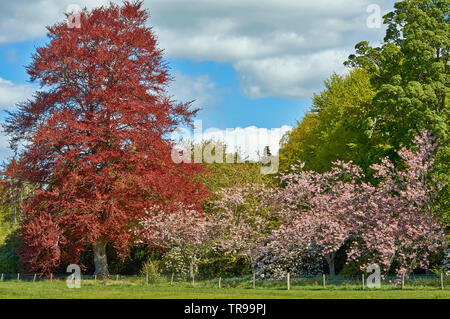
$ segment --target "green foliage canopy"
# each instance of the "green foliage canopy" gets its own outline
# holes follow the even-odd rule
[[[314,94],[311,112],[307,113],[302,121],[298,123],[297,127],[283,137],[280,153],[280,170],[286,170],[298,160],[305,162],[306,169],[321,172],[329,170],[332,162],[339,160],[348,161],[352,160],[366,169],[370,164],[370,160],[367,156],[369,149],[384,149],[388,147],[371,131],[371,123],[365,120],[370,110],[371,101],[376,93],[370,82],[370,76],[368,72],[362,69],[355,69],[345,76],[334,74],[325,82],[325,90],[319,94]]]

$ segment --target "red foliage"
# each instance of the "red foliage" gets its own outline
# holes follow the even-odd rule
[[[38,48],[27,70],[32,80],[41,83],[41,89],[32,100],[19,106],[19,110],[11,114],[6,127],[14,142],[26,141],[25,148],[11,178],[39,185],[39,189],[23,208],[26,218],[23,229],[24,247],[23,259],[33,270],[48,271],[58,263],[61,247],[66,253],[67,261],[75,262],[86,243],[112,242],[123,257],[127,254],[132,235],[131,228],[147,209],[157,204],[171,208],[171,203],[180,202],[198,207],[209,192],[195,178],[203,168],[194,164],[174,164],[171,158],[172,141],[168,137],[179,125],[189,125],[197,110],[192,110],[190,103],[178,104],[166,96],[166,87],[171,79],[153,33],[145,24],[149,16],[139,2],[126,3],[121,7],[113,4],[90,11],[84,9],[81,14],[81,28],[69,28],[65,22],[48,27],[49,44]]]

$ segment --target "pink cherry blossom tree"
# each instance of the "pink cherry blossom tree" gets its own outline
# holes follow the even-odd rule
[[[425,131],[415,139],[416,151],[402,149],[397,153],[403,160],[404,167],[398,169],[387,159],[383,159],[380,164],[371,166],[379,180],[377,185],[365,182],[362,170],[351,163],[337,162],[330,171],[322,174],[310,171],[302,171],[303,165],[292,167],[290,172],[282,175],[281,180],[285,187],[277,194],[277,199],[281,204],[281,214],[283,223],[279,230],[274,231],[272,239],[280,241],[277,247],[286,248],[283,254],[287,256],[292,253],[287,250],[294,246],[309,249],[316,246],[328,264],[330,275],[335,273],[334,260],[336,253],[347,242],[353,243],[347,259],[362,263],[361,269],[372,263],[378,263],[384,271],[395,270],[399,275],[411,273],[416,267],[428,267],[428,256],[444,244],[444,233],[441,225],[432,213],[432,202],[436,192],[430,176],[434,158],[432,154],[437,145]],[[392,269],[394,262],[400,266]]]
[[[251,264],[258,254],[259,245],[270,234],[271,230],[278,227],[279,223],[279,219],[272,200],[275,196],[276,190],[263,184],[246,184],[248,185],[228,188],[218,191],[219,199],[214,202],[215,211],[209,216],[214,235],[214,250],[222,252],[226,254],[232,254],[247,258]]]
[[[207,250],[210,243],[210,236],[211,226],[204,214],[191,207],[180,205],[177,211],[167,211],[156,206],[150,211],[146,211],[146,216],[140,220],[139,225],[135,232],[138,237],[139,244],[143,242],[148,244],[152,247],[160,248],[168,252],[174,248],[181,256],[182,262],[189,268],[189,276],[192,278],[197,268],[198,263],[201,257]]]
[[[433,153],[437,144],[426,131],[415,139],[415,150],[401,149],[398,154],[402,160],[402,167],[395,167],[387,158],[372,166],[378,183],[368,183],[361,169],[352,163],[336,162],[330,171],[323,173],[304,171],[301,163],[279,177],[282,187],[275,189],[259,184],[231,187],[218,192],[218,199],[213,204],[214,210],[206,216],[188,207],[181,206],[176,214],[167,212],[157,207],[142,220],[137,234],[146,242],[166,249],[179,248],[190,267],[192,273],[201,252],[211,249],[248,258],[258,273],[270,273],[277,278],[287,272],[296,273],[317,272],[321,264],[319,259],[326,260],[331,275],[335,275],[335,258],[338,251],[350,243],[350,248],[347,252],[347,262],[354,261],[360,264],[363,271],[371,263],[379,264],[384,272],[394,271],[399,275],[407,275],[417,267],[427,268],[430,254],[446,244],[443,228],[432,209],[432,203],[440,186],[435,184],[431,177],[434,158]]]
[[[259,245],[259,250],[254,262],[254,266],[255,272],[258,276],[269,279],[284,279],[289,272],[291,276],[308,276],[321,274],[323,266],[323,257],[319,248],[308,245],[308,241],[304,240],[299,240],[299,236],[294,227],[287,227],[283,225],[278,229],[273,231],[265,243]]]
[[[284,240],[282,247],[288,247],[294,245],[302,247],[305,251],[318,248],[318,252],[327,260],[330,275],[335,275],[335,258],[337,251],[351,238],[353,225],[351,219],[353,213],[358,202],[357,189],[360,181],[363,176],[360,168],[350,163],[337,162],[331,171],[322,174],[311,171],[302,171],[303,164],[292,167],[290,172],[281,176],[281,181],[285,186],[278,196],[282,204],[284,223],[277,232],[282,232],[284,236],[278,236]]]
[[[379,164],[371,166],[376,171],[375,175],[380,181],[376,188],[368,184],[361,185],[361,194],[360,206],[364,214],[358,217],[359,222],[355,231],[359,235],[359,240],[355,240],[348,255],[349,260],[366,261],[360,268],[365,269],[369,264],[376,263],[386,272],[390,269],[395,270],[398,275],[409,275],[416,267],[428,268],[429,263],[428,259],[429,255],[445,244],[445,237],[442,225],[433,213],[432,207],[439,185],[435,187],[435,183],[431,177],[431,173],[434,161],[433,153],[438,143],[425,131],[414,140],[416,150],[401,149],[398,154],[403,161],[405,168],[401,169],[395,166],[386,158]],[[397,266],[393,269],[394,261]]]

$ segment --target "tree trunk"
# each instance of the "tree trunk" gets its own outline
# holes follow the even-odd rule
[[[334,264],[335,253],[331,253],[326,256],[326,260],[328,264],[329,268],[329,275],[331,276],[335,276],[335,262]]]
[[[109,273],[108,268],[106,250],[106,242],[97,242],[93,247],[94,255],[95,273],[93,274],[97,275],[109,277]]]
[[[194,274],[194,264],[193,260],[191,260],[189,266],[189,274],[190,278],[193,278]]]

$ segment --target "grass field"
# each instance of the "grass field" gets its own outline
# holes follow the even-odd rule
[[[214,299],[275,299],[279,298],[286,299],[292,298],[297,299],[356,299],[450,299],[450,288],[443,289],[429,287],[399,288],[384,288],[373,290],[367,289],[363,291],[359,286],[340,286],[323,288],[315,286],[306,286],[292,287],[290,291],[280,288],[228,288],[194,287],[188,284],[178,284],[174,286],[164,283],[153,285],[145,285],[145,283],[112,282],[106,281],[101,282],[83,281],[81,288],[77,289],[69,289],[64,281],[54,280],[53,282],[47,281],[36,282],[16,281],[10,281],[0,282],[0,299],[13,299],[17,298],[38,299],[54,298],[59,299],[90,299],[94,298],[108,299],[112,298],[117,299]]]

